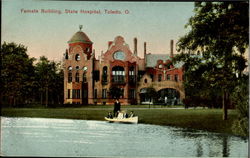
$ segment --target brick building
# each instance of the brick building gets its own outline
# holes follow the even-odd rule
[[[113,104],[114,100],[114,95],[111,93],[112,89],[118,89],[120,93],[120,100],[122,104],[141,104],[151,102],[165,102],[167,98],[170,105],[174,99],[175,103],[180,102],[185,96],[184,90],[182,85],[183,75],[183,70],[182,65],[184,63],[172,64],[171,59],[174,56],[173,51],[173,40],[170,41],[171,50],[169,54],[155,54],[147,53],[146,42],[144,42],[144,54],[143,58],[138,57],[137,44],[137,38],[134,38],[134,48],[132,52],[122,36],[118,36],[112,41],[108,41],[108,48],[106,52],[101,54],[101,55],[97,60],[95,57],[95,53],[92,47],[93,43],[87,35],[80,30],[76,32],[68,42],[69,47],[66,51],[64,57],[64,104]],[[149,88],[153,88],[159,94],[157,99],[152,100],[147,93]]]

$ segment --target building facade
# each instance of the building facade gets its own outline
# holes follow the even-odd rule
[[[122,104],[141,104],[151,102],[166,102],[166,98],[169,104],[181,102],[185,95],[182,83],[183,79],[183,72],[182,63],[172,64],[171,60],[174,55],[173,50],[173,40],[170,41],[171,50],[169,54],[155,54],[147,53],[146,42],[144,42],[144,55],[141,59],[137,54],[137,38],[133,38],[134,46],[133,52],[132,52],[122,36],[115,37],[113,41],[108,41],[108,48],[105,53],[101,53],[100,57],[96,59],[94,50],[92,46],[94,44],[87,35],[81,31],[76,32],[68,42],[68,47],[64,55],[64,104],[81,104],[85,105],[90,104],[113,104],[115,98],[119,97]],[[150,95],[146,94],[153,88],[157,92],[159,97],[152,99]]]

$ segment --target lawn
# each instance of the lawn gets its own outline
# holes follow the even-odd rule
[[[139,123],[151,124],[172,126],[179,127],[196,129],[222,133],[233,134],[232,129],[231,129],[234,119],[238,116],[235,110],[228,110],[229,119],[225,121],[222,120],[222,109],[185,109],[165,108],[167,107],[160,108],[160,106],[151,106],[150,109],[148,105],[138,106],[130,106],[122,106],[122,110],[127,110],[128,112],[132,110],[135,114],[139,116]],[[108,112],[113,110],[113,106],[87,106],[75,108],[70,107],[66,108],[2,108],[1,116],[12,117],[31,117],[54,118],[78,119],[91,120],[100,120],[104,121],[104,116],[107,116]]]

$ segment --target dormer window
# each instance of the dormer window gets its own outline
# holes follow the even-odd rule
[[[90,48],[86,48],[86,52],[90,52]]]
[[[80,55],[78,54],[76,54],[75,59],[77,61],[81,60],[80,59]]]

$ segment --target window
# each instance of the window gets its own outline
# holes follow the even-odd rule
[[[161,82],[162,80],[162,74],[159,74],[158,77],[158,81]]]
[[[161,63],[159,66],[160,70],[163,66]]]
[[[78,61],[80,60],[80,55],[78,54],[75,55],[75,60]]]
[[[70,72],[72,70],[72,66],[69,66],[68,69]]]
[[[167,80],[171,80],[171,75],[169,74],[167,74]]]
[[[79,66],[76,66],[76,70],[79,70]]]
[[[129,92],[129,97],[130,99],[134,99],[135,97],[135,90],[134,89],[130,89]]]
[[[79,73],[77,72],[75,76],[75,82],[79,82]]]
[[[94,70],[93,74],[93,78],[95,81],[99,81],[100,75],[100,74],[99,70]]]
[[[178,80],[178,74],[175,74],[174,78],[177,83]]]
[[[77,89],[76,91],[77,95],[76,93],[77,99],[80,99],[80,89]]]
[[[71,90],[69,88],[68,91],[68,97],[66,98],[70,99],[71,97],[71,93],[70,95]]]
[[[97,89],[94,89],[94,98],[97,99]]]
[[[80,99],[80,89],[73,89],[72,92],[72,98],[75,99]]]
[[[68,83],[72,82],[72,73],[70,71],[68,74]]]
[[[120,66],[115,66],[117,67],[113,67],[112,69],[112,73],[113,77],[112,75],[113,79],[112,78],[113,82],[124,82],[125,80],[125,73],[124,68]]]
[[[129,68],[129,81],[130,83],[133,82],[131,83],[135,82],[135,74],[134,67],[133,66]]]
[[[85,65],[83,68],[83,71],[87,71],[87,67]]]
[[[86,52],[90,52],[90,48],[86,48]]]
[[[103,74],[106,74],[107,76],[107,66],[104,66],[103,69]]]
[[[134,72],[134,67],[133,66],[129,68],[129,75],[131,76],[135,75]]]
[[[107,98],[107,89],[102,89],[102,98],[105,98],[103,99]]]
[[[147,83],[147,79],[146,80],[145,78],[144,83]]]
[[[104,83],[108,82],[107,81],[107,66],[104,66],[103,68],[102,81]]]
[[[83,75],[83,80],[81,81],[86,82],[87,82],[86,72],[84,72]]]
[[[150,74],[150,76],[153,82],[154,75],[152,74]]]

